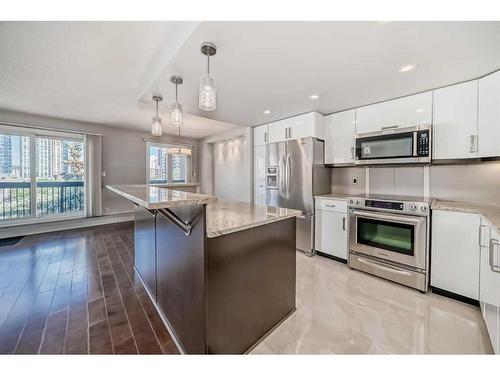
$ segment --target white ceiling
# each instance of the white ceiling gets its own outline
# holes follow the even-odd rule
[[[172,74],[182,75],[185,82],[179,89],[179,99],[188,113],[182,132],[185,136],[200,138],[231,128],[230,124],[253,125],[317,109],[325,114],[421,91],[477,77],[500,68],[500,22],[275,22],[32,22],[18,23],[0,22],[0,108],[52,116],[148,130],[153,109],[150,98],[154,92],[166,96],[160,108],[167,133],[175,134],[176,130],[168,126],[168,104],[174,100],[174,86],[168,81]],[[218,51],[211,61],[211,72],[216,82],[219,108],[213,112],[202,112],[197,109],[198,78],[205,72],[206,62],[198,48],[204,40],[217,44]],[[409,63],[419,64],[416,70],[403,74],[398,71],[401,66]],[[308,97],[312,92],[321,94],[320,100],[312,101]],[[272,115],[263,115],[264,109],[272,109]],[[197,116],[218,120],[211,121]]]

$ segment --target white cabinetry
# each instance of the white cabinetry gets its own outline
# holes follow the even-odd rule
[[[500,71],[479,79],[479,102],[478,125],[478,147],[479,157],[492,157],[500,155]]]
[[[476,214],[457,212],[434,210],[432,214],[431,282],[431,286],[476,300],[479,298],[479,263],[480,259],[479,240],[479,234],[480,216]]]
[[[345,200],[322,199],[318,198],[316,199],[315,222],[315,250],[335,257],[340,259],[347,260],[347,204]]]
[[[355,158],[355,125],[356,113],[354,109],[329,115],[324,117],[325,137],[325,164],[354,164]]]
[[[500,234],[486,219],[482,218],[481,233],[481,250],[480,273],[480,285],[479,300],[482,313],[493,348],[496,354],[500,354],[500,258]]]
[[[422,93],[384,102],[362,107],[356,109],[356,133],[359,134],[363,133],[383,130],[385,128],[400,127],[406,127],[427,124],[432,124],[432,91]]]
[[[257,126],[253,128],[254,142],[254,146],[260,146],[264,145],[268,143],[268,124],[264,125]]]
[[[433,126],[434,148],[434,159],[457,159],[476,158],[478,154],[477,140],[478,136],[478,81],[476,80],[439,89],[434,91],[434,121]]]
[[[259,205],[266,205],[266,145],[261,145],[254,148],[254,166],[253,164],[254,172],[254,204]]]
[[[317,112],[311,112],[301,115],[292,117],[274,122],[268,124],[269,135],[268,142],[272,143],[307,137],[315,137],[319,139],[324,139],[324,127],[323,118],[324,116]]]

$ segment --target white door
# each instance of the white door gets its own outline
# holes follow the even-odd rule
[[[253,128],[254,140],[254,146],[261,146],[267,144],[268,140],[268,124],[264,125],[257,126]]]
[[[426,92],[397,99],[367,106],[356,109],[356,133],[358,134],[375,131],[379,131],[385,128],[399,128],[432,123],[432,91]]]
[[[479,79],[479,90],[478,137],[478,147],[479,157],[489,157],[500,156],[500,71]]]
[[[434,210],[432,214],[432,237],[431,260],[431,286],[438,288],[477,300],[479,296],[479,263],[480,259],[479,234],[480,216],[476,214],[446,211]]]
[[[499,247],[497,244],[500,239],[500,234],[488,222],[483,219],[483,224],[481,234],[483,239],[481,248],[480,283],[480,295],[479,299],[482,312],[490,339],[495,353],[500,354],[500,272],[498,272],[498,268],[492,267],[491,260],[493,265],[498,264]],[[492,244],[490,240],[494,240]]]
[[[266,148],[265,144],[260,146],[254,147],[254,204],[259,205],[266,205]]]
[[[347,213],[345,212],[346,202],[339,202],[328,200],[318,202],[318,199],[315,204],[322,209],[316,209],[315,213],[315,250],[334,256],[341,259],[347,260]],[[341,208],[339,211],[345,211],[343,212],[334,211],[338,203]]]
[[[284,141],[288,140],[287,139],[286,135],[288,134],[288,130],[289,124],[287,120],[287,119],[283,120],[282,120],[271,123],[268,126],[268,135],[269,133],[268,142],[270,143],[274,143]]]
[[[325,164],[352,164],[355,160],[355,109],[332,114],[324,117],[325,137]]]
[[[468,82],[443,88],[434,91],[434,122],[433,126],[434,148],[434,159],[460,159],[473,158],[477,157],[477,127],[478,105],[478,80]]]

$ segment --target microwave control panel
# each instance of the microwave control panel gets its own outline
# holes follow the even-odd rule
[[[429,155],[430,143],[429,130],[425,130],[421,131],[417,131],[416,133],[417,141],[417,156],[420,157],[428,157]]]

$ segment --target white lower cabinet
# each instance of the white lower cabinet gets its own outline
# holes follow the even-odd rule
[[[480,283],[479,300],[482,313],[493,348],[496,354],[500,354],[500,258],[500,235],[490,223],[486,219],[482,218],[481,233],[481,250],[480,273]]]
[[[480,214],[433,210],[432,217],[431,275],[431,286],[437,288],[476,300],[479,300],[479,264],[480,260],[479,237]]]
[[[266,145],[262,145],[260,146],[254,147],[254,204],[259,205],[266,205]]]
[[[347,260],[347,204],[345,200],[320,199],[316,199],[315,222],[315,250],[323,253],[328,254],[340,259]]]

